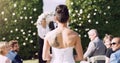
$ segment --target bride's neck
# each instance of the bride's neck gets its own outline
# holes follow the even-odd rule
[[[60,23],[58,25],[59,30],[60,29],[68,28],[67,27],[67,23],[64,24]]]

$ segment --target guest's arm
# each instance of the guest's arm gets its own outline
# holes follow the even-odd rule
[[[44,38],[45,33],[43,32],[42,31],[42,26],[41,25],[37,25],[37,29],[38,35],[41,39],[45,39]]]
[[[117,59],[119,58],[116,58],[116,57],[113,53],[110,57],[110,63],[118,63]]]
[[[87,58],[87,57],[91,57],[93,54],[96,48],[94,43],[92,42],[90,42],[86,52],[85,52],[84,56],[84,60],[88,59]]]
[[[105,63],[110,63],[110,58],[106,57],[105,58]]]

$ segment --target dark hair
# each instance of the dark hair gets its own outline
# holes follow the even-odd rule
[[[50,30],[54,30],[55,29],[54,24],[54,22],[52,20],[49,24],[49,26]]]
[[[66,5],[58,5],[55,10],[55,16],[56,16],[58,21],[61,23],[66,23],[67,22],[69,18],[69,14],[68,9]]]

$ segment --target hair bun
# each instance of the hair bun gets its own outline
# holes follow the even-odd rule
[[[58,8],[56,9],[57,13],[62,13],[64,11]]]

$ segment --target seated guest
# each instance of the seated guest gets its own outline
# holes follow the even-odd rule
[[[112,35],[109,35],[107,33],[103,39],[104,44],[106,47],[107,48],[106,53],[106,59],[105,63],[110,63],[110,56],[113,52],[112,48],[111,47],[111,41],[113,37]]]
[[[105,55],[105,51],[106,49],[105,45],[104,45],[102,40],[99,38],[98,33],[96,29],[92,29],[88,31],[88,35],[90,40],[91,40],[88,46],[87,50],[84,55],[84,60],[88,59],[86,58],[89,57],[90,57],[98,55]],[[98,61],[98,63],[103,63],[103,61]]]
[[[120,63],[120,37],[114,37],[112,40],[111,45],[112,43],[112,50],[115,52],[111,54],[110,59],[110,63]]]
[[[6,57],[6,53],[7,55],[10,49],[9,46],[7,42],[0,42],[0,63],[11,63],[11,60]]]
[[[6,56],[13,61],[11,62],[13,63],[23,63],[23,60],[22,62],[21,58],[17,53],[19,52],[19,48],[18,41],[16,40],[13,40],[9,41],[9,44],[11,49],[7,55]]]

